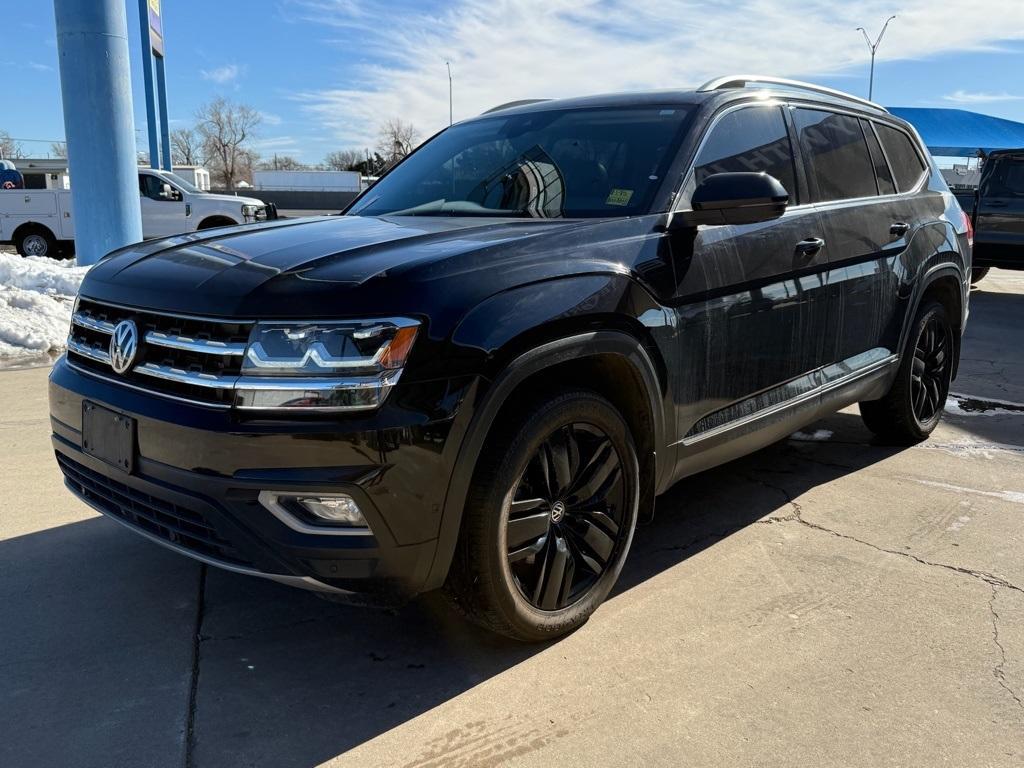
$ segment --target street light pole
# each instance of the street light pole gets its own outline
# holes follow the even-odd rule
[[[894,15],[888,18],[882,28],[882,30],[873,44],[866,31],[862,26],[856,29],[861,32],[871,52],[871,59],[868,100],[871,100],[873,96],[873,86],[875,59],[876,54],[889,23],[898,17]]]
[[[446,65],[448,73],[449,85],[449,125],[451,126],[453,122],[453,110],[452,87],[452,78],[450,62],[446,61]]]

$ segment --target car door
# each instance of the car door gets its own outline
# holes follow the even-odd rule
[[[818,385],[817,370],[822,363],[823,342],[830,336],[825,275],[827,264],[818,212],[806,203],[783,108],[776,103],[735,107],[718,116],[704,138],[680,197],[680,209],[687,209],[694,187],[714,172],[762,171],[776,177],[790,193],[790,206],[780,219],[748,225],[703,226],[674,236],[671,244],[677,277],[674,300],[680,350],[680,391],[676,394],[678,428],[682,437],[677,454],[682,474],[744,452],[734,437],[760,432],[762,444],[787,433],[777,414],[812,403]],[[752,437],[741,444],[750,450]]]
[[[1003,259],[1012,263],[1019,261],[1024,263],[1024,154],[1018,155],[1003,155],[993,159],[991,169],[987,169],[981,185],[976,220],[975,253],[978,258]]]
[[[827,279],[830,290],[833,318],[828,322],[837,332],[825,340],[823,382],[825,387],[878,365],[896,353],[901,319],[898,310],[900,259],[914,233],[915,214],[901,205],[891,174],[871,125],[856,115],[817,108],[796,107],[792,113],[811,198],[820,212],[825,233],[828,266]]]
[[[163,237],[180,233],[186,229],[186,206],[183,193],[160,176],[152,173],[139,173],[139,181],[143,236],[147,239]],[[170,187],[171,197],[164,196],[165,185]]]

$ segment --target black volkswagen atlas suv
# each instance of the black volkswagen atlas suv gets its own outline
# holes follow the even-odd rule
[[[610,592],[622,568],[638,520],[651,516],[655,498],[681,478],[759,449],[838,409],[857,403],[867,425],[886,440],[909,443],[926,439],[938,422],[958,362],[971,272],[970,225],[910,126],[873,103],[806,83],[746,76],[721,78],[690,90],[508,104],[450,127],[426,142],[337,215],[207,231],[138,244],[110,253],[87,273],[75,307],[65,356],[54,367],[49,384],[53,445],[68,488],[88,504],[143,536],[208,564],[350,599],[395,600],[442,588],[469,618],[497,632],[528,641],[554,637],[581,626]]]

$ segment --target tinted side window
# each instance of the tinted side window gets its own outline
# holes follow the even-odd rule
[[[893,170],[899,190],[903,192],[909,191],[916,187],[926,170],[925,166],[908,135],[901,131],[880,123],[875,123],[878,134]]]
[[[779,107],[753,107],[740,109],[725,115],[714,127],[700,151],[695,165],[694,180],[698,184],[712,174],[728,172],[765,172],[779,180],[790,195],[791,204],[797,202],[794,156],[783,114]]]
[[[998,160],[982,191],[983,196],[1002,197],[1024,197],[1024,162],[1011,160]]]
[[[879,194],[886,195],[895,193],[895,184],[880,145],[870,123],[862,120],[861,125],[865,135],[874,167]]]
[[[817,200],[824,202],[852,198],[872,196],[877,194],[874,171],[867,144],[858,119],[851,116],[827,112],[803,109],[797,109],[794,115],[801,148],[811,182],[817,185]]]

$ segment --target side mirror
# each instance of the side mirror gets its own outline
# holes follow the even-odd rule
[[[180,199],[179,193],[170,184],[164,183],[159,194],[160,198],[169,201],[176,201]]]
[[[696,187],[691,199],[692,210],[677,212],[673,217],[673,227],[694,227],[699,225],[748,224],[763,222],[782,217],[788,205],[790,195],[778,179],[766,173],[740,172],[729,172],[710,175]]]

